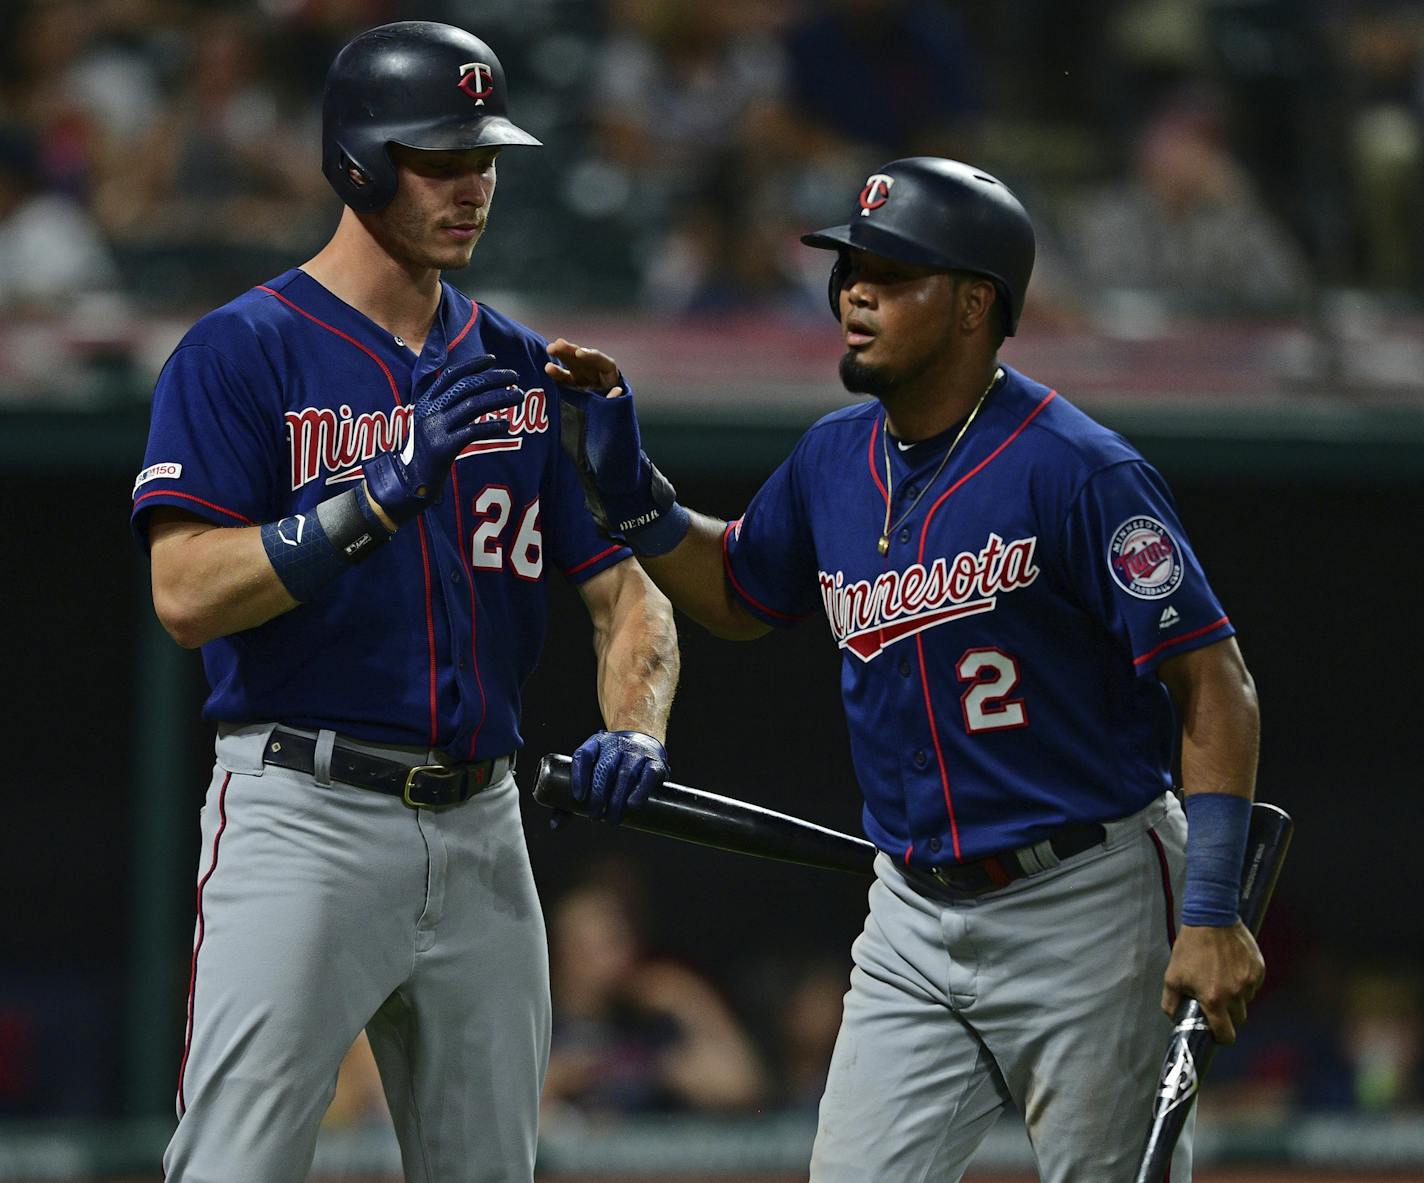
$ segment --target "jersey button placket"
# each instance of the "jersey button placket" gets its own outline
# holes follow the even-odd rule
[[[928,757],[926,752],[922,749],[915,751],[912,755],[912,763],[919,769],[924,769],[928,764]]]

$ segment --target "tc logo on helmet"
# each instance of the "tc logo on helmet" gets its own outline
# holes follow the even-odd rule
[[[485,99],[494,94],[492,68],[487,63],[475,62],[460,65],[459,88],[479,105],[483,105]]]
[[[865,186],[858,197],[861,208],[861,216],[868,216],[871,211],[885,205],[895,178],[882,174],[874,174],[869,177]]]

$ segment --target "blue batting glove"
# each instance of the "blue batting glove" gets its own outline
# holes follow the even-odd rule
[[[626,542],[638,555],[653,556],[664,554],[679,545],[690,525],[687,511],[676,502],[676,491],[642,450],[632,391],[619,375],[625,393],[615,397],[561,386],[561,441],[579,473],[587,506],[598,525],[611,535]]]
[[[507,433],[508,425],[502,417],[481,422],[489,413],[514,406],[525,397],[517,385],[519,375],[511,370],[490,368],[496,359],[488,353],[442,370],[416,399],[405,444],[401,451],[380,453],[363,465],[367,487],[373,500],[398,525],[409,520],[437,501],[457,454],[475,440]]]
[[[667,752],[663,744],[651,736],[637,731],[600,731],[589,738],[572,755],[571,788],[574,798],[583,805],[588,816],[595,819],[604,818],[615,825],[621,822],[625,809],[636,809],[643,804],[652,789],[663,784],[670,772]]]

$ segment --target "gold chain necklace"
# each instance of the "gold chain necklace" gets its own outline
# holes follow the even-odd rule
[[[996,368],[993,376],[948,448],[931,477],[924,483],[910,504],[895,522],[889,521],[893,502],[893,489],[888,437],[888,413],[886,419],[883,442],[886,476],[886,511],[883,532],[877,544],[877,551],[882,557],[888,553],[890,535],[914,510],[928,489],[935,483],[947,464],[949,458],[977,415],[989,393],[1002,375],[1003,370]]]

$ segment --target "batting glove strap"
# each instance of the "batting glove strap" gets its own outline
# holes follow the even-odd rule
[[[1182,925],[1229,927],[1238,922],[1240,884],[1251,811],[1251,800],[1234,794],[1211,792],[1186,794],[1184,805],[1188,824],[1186,855],[1186,877],[1181,915]]]
[[[364,476],[372,498],[398,526],[405,523],[422,511],[435,500],[435,494],[428,486],[414,482],[408,468],[394,452],[386,452],[374,456],[363,465]]]
[[[324,502],[310,512],[296,514],[261,526],[261,538],[268,557],[279,579],[297,602],[309,602],[325,586],[350,567],[364,561],[389,541],[392,535],[372,510],[364,490],[356,487]]]
[[[641,451],[640,456],[648,471],[648,486],[646,498],[640,497],[631,508],[624,505],[618,522],[611,527],[611,533],[622,538],[637,555],[655,556],[667,553],[678,545],[690,530],[690,514],[677,501],[674,487]]]

